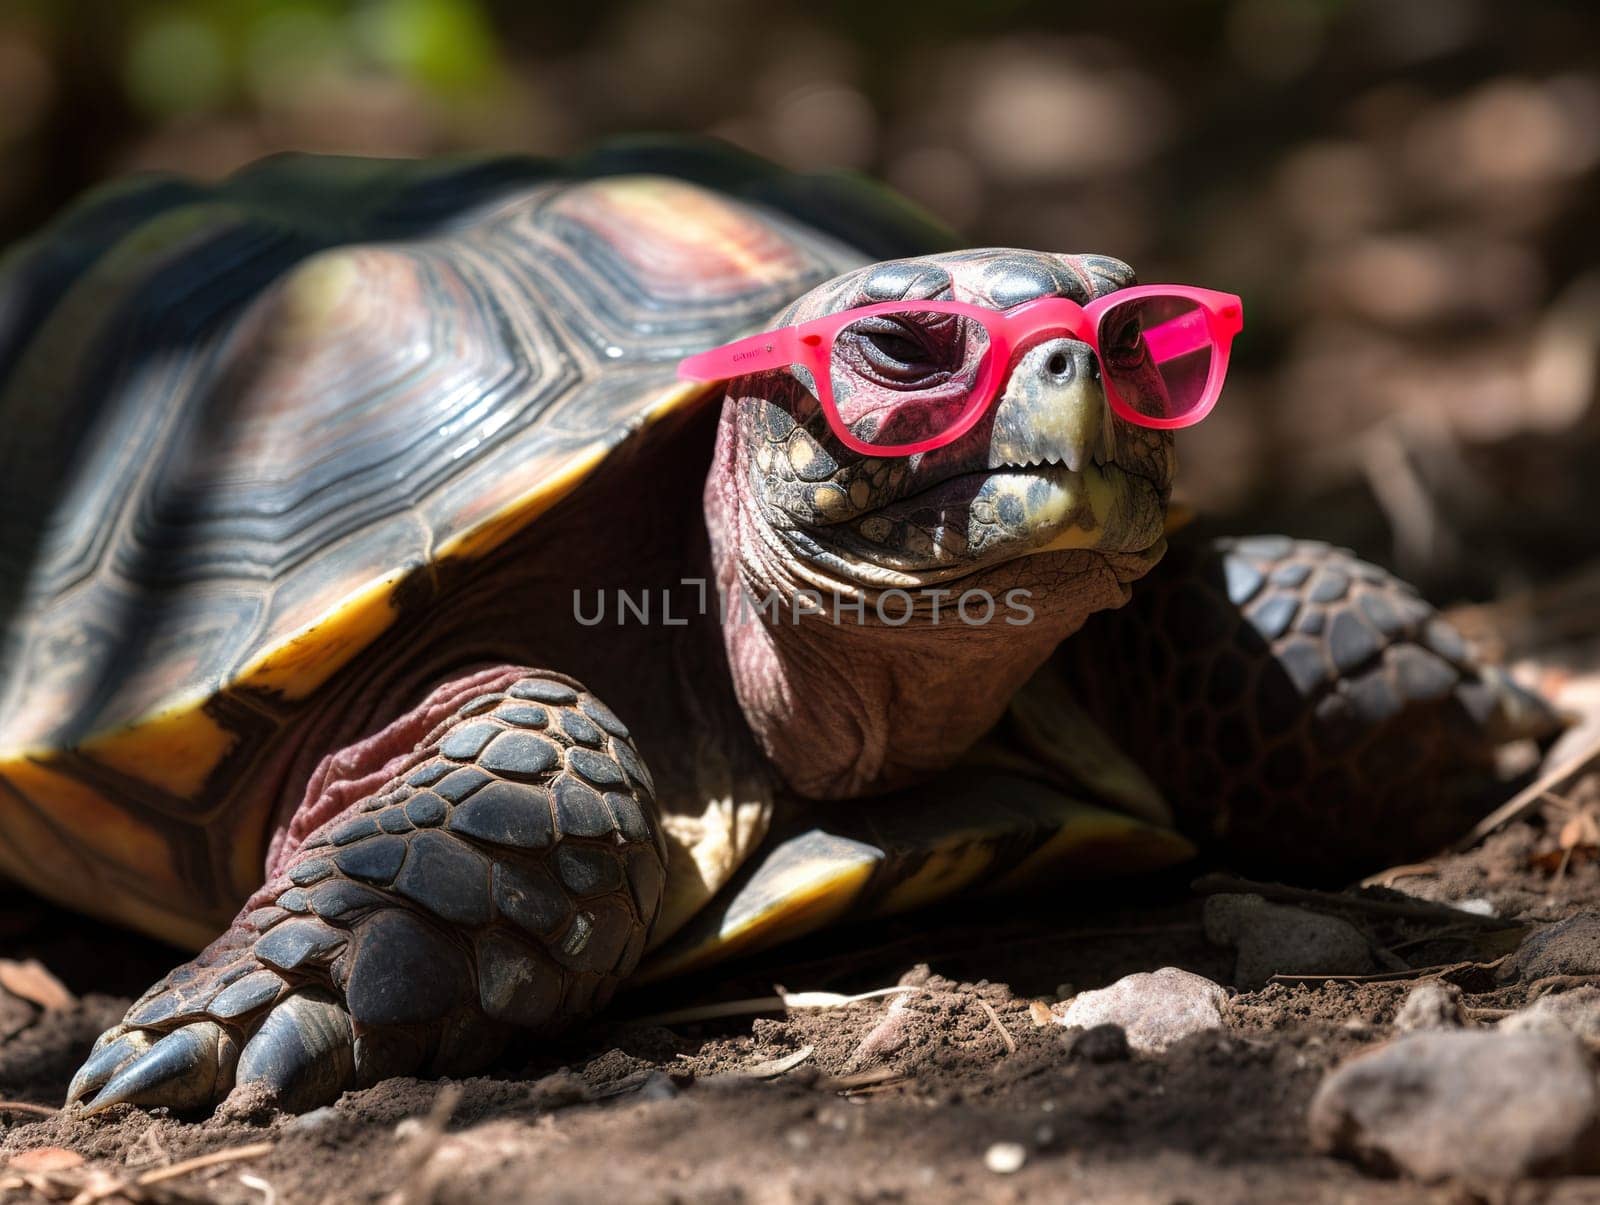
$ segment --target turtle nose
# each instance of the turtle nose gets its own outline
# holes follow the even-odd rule
[[[1028,466],[1055,461],[1078,473],[1093,460],[1101,463],[1110,458],[1108,442],[1111,432],[1097,358],[1090,346],[1072,338],[1052,338],[1033,345],[1015,361],[996,410],[991,432],[989,467]]]
[[[1037,361],[1039,373],[1044,376],[1047,385],[1068,386],[1081,377],[1098,380],[1099,374],[1098,360],[1088,346],[1076,340],[1056,339],[1038,347],[1044,353],[1036,357],[1031,355],[1027,358]]]

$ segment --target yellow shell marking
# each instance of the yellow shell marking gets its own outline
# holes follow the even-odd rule
[[[285,699],[303,699],[354,658],[392,624],[397,614],[393,602],[394,590],[406,574],[402,570],[382,576],[359,588],[323,615],[300,628],[277,645],[262,652],[243,667],[236,678],[239,686],[277,693]]]
[[[982,876],[995,859],[994,845],[984,843],[982,832],[974,831],[969,834],[952,833],[948,844],[932,850],[919,870],[897,885],[884,896],[877,910],[887,914],[910,911],[955,894]]]
[[[212,768],[219,764],[238,740],[206,713],[193,706],[180,705],[162,711],[128,727],[90,737],[81,743],[78,750],[106,767],[151,784],[180,798],[197,798]]]
[[[1057,832],[1025,860],[991,885],[994,891],[1001,893],[1032,885],[1061,881],[1065,878],[1102,879],[1156,871],[1188,862],[1198,854],[1193,844],[1177,832],[1080,801],[1070,801]]]
[[[877,860],[864,857],[855,861],[843,860],[818,861],[796,867],[771,883],[764,908],[724,922],[708,940],[668,948],[649,957],[635,979],[643,983],[691,971],[712,962],[769,947],[822,928],[843,916],[862,893],[878,864]]]
[[[135,923],[147,931],[178,942],[209,939],[217,930],[216,918],[196,917],[194,908],[175,909],[171,903],[188,892],[172,862],[170,848],[160,834],[87,785],[26,760],[12,759],[0,763],[0,829],[7,837],[0,845],[0,868],[46,896],[122,924]],[[26,801],[46,801],[49,822],[41,821],[41,811]],[[95,883],[100,890],[84,892],[85,882]],[[26,851],[26,861],[12,854],[13,849]]]

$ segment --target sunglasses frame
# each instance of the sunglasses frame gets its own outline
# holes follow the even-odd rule
[[[1196,310],[1143,333],[1151,355],[1158,363],[1201,349],[1209,340],[1212,350],[1210,370],[1200,401],[1182,416],[1160,419],[1137,411],[1119,395],[1101,360],[1101,376],[1105,397],[1113,412],[1134,425],[1161,430],[1185,428],[1202,421],[1216,404],[1225,376],[1233,337],[1242,329],[1242,300],[1236,295],[1190,286],[1153,284],[1129,287],[1097,298],[1086,305],[1058,297],[1039,298],[1002,311],[960,301],[895,301],[870,304],[738,340],[683,359],[678,366],[679,379],[711,383],[796,366],[808,368],[830,429],[847,448],[864,455],[884,457],[908,456],[954,443],[980,420],[998,396],[1014,351],[1043,334],[1066,332],[1088,344],[1100,360],[1099,325],[1107,313],[1123,304],[1159,296],[1195,302]],[[875,445],[856,438],[846,425],[833,397],[830,367],[833,345],[844,328],[868,316],[907,313],[954,313],[982,324],[990,341],[965,408],[951,426],[937,436],[907,444]]]

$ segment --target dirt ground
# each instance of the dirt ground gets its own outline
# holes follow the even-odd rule
[[[794,1202],[847,1200],[1294,1201],[1475,1201],[1466,1187],[1377,1179],[1309,1147],[1305,1106],[1327,1068],[1388,1035],[1397,1005],[1419,980],[1437,974],[1463,987],[1470,1018],[1481,1024],[1524,1001],[1530,985],[1498,983],[1491,964],[1531,926],[1600,905],[1600,864],[1582,842],[1563,862],[1558,839],[1570,816],[1554,805],[1464,853],[1390,873],[1369,898],[1485,901],[1519,926],[1505,931],[1346,911],[1398,970],[1362,980],[1281,981],[1231,996],[1226,1029],[1188,1039],[1159,1056],[1099,1057],[1059,1025],[1036,1023],[1030,1008],[1138,971],[1178,965],[1228,984],[1232,953],[1206,942],[1192,868],[1181,875],[1028,899],[969,903],[796,945],[712,979],[623,997],[603,1023],[489,1076],[450,1082],[393,1080],[296,1119],[238,1093],[209,1121],[120,1106],[92,1120],[52,1112],[94,1036],[176,957],[172,951],[16,897],[0,900],[0,934],[9,957],[41,959],[77,998],[45,1007],[0,993],[0,1096],[6,1099],[0,1180],[8,1200],[133,1199],[247,1202],[544,1200]],[[822,1010],[741,1012],[714,1020],[673,1020],[671,1011],[772,994],[773,987],[855,993],[901,983],[918,990]],[[1600,1178],[1517,1185],[1491,1200],[1600,1200]],[[217,1163],[161,1178],[163,1169],[215,1152]]]

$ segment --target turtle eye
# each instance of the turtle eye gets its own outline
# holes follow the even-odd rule
[[[833,349],[836,357],[842,356],[859,375],[873,383],[894,389],[924,389],[944,382],[961,369],[966,358],[966,320],[957,315],[930,312],[912,311],[868,316],[851,323],[841,333]]]
[[[1121,367],[1130,367],[1138,364],[1143,357],[1144,347],[1142,324],[1137,306],[1123,306],[1112,313],[1108,329],[1102,329],[1100,336],[1100,349],[1102,357],[1109,363]]]

